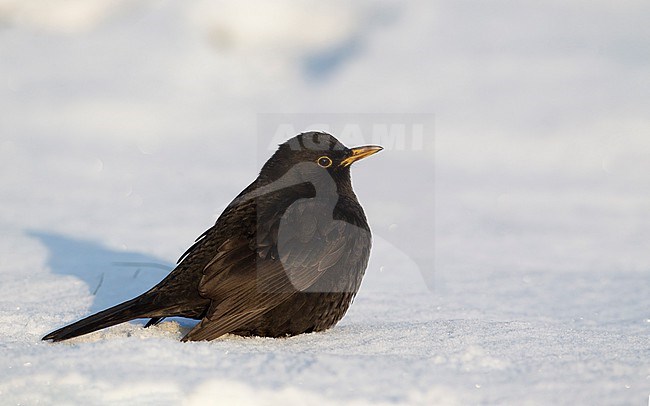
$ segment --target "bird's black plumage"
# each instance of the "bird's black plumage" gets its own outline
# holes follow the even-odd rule
[[[156,324],[166,317],[177,316],[199,319],[199,323],[184,337],[183,341],[212,340],[226,333],[276,337],[325,330],[342,319],[359,287],[370,255],[371,233],[364,212],[352,189],[349,166],[355,161],[379,151],[382,147],[371,146],[349,149],[329,134],[318,132],[302,133],[284,143],[263,167],[257,179],[236,197],[220,216],[214,226],[205,231],[180,259],[175,269],[157,285],[142,295],[48,334],[42,339],[57,341],[64,340],[137,318],[151,318],[147,326]]]

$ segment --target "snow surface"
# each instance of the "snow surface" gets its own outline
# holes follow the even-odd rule
[[[0,404],[330,404],[646,404],[650,395],[650,63],[650,3],[642,1],[480,2],[457,1],[242,1],[53,0],[48,2],[0,0],[0,400]],[[319,127],[328,124],[350,145],[374,141],[374,134],[347,130],[382,122],[427,124],[427,148],[417,148],[384,139],[386,150],[352,169],[355,188],[373,228],[375,241],[365,281],[348,315],[331,331],[283,339],[225,337],[210,343],[179,343],[193,323],[179,318],[145,330],[135,321],[56,345],[39,339],[55,328],[140,293],[161,279],[194,238],[212,223],[232,197],[250,182],[275,146],[278,134],[266,130],[281,120]]]

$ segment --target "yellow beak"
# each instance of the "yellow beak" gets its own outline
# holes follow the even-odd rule
[[[341,162],[341,166],[345,167],[349,166],[356,161],[364,158],[374,154],[384,149],[380,146],[375,146],[369,145],[371,146],[365,146],[353,148],[351,150],[352,154]]]

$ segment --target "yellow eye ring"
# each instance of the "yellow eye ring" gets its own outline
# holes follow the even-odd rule
[[[331,166],[332,165],[332,161],[329,157],[325,156],[322,156],[318,158],[317,163],[320,166],[324,168],[327,168]]]

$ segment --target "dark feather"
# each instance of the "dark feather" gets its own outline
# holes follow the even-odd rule
[[[137,318],[150,318],[145,327],[157,324],[166,317],[180,316],[201,320],[182,340],[211,340],[227,333],[246,335],[281,336],[321,330],[331,327],[344,315],[359,288],[368,260],[371,242],[370,231],[363,211],[352,189],[348,164],[354,153],[329,135],[322,133],[306,133],[289,140],[265,164],[258,178],[235,198],[220,216],[215,225],[204,232],[180,258],[175,269],[158,284],[141,296],[103,311],[46,335],[43,339],[59,341]],[[331,168],[321,168],[316,163],[325,154],[332,160]]]

